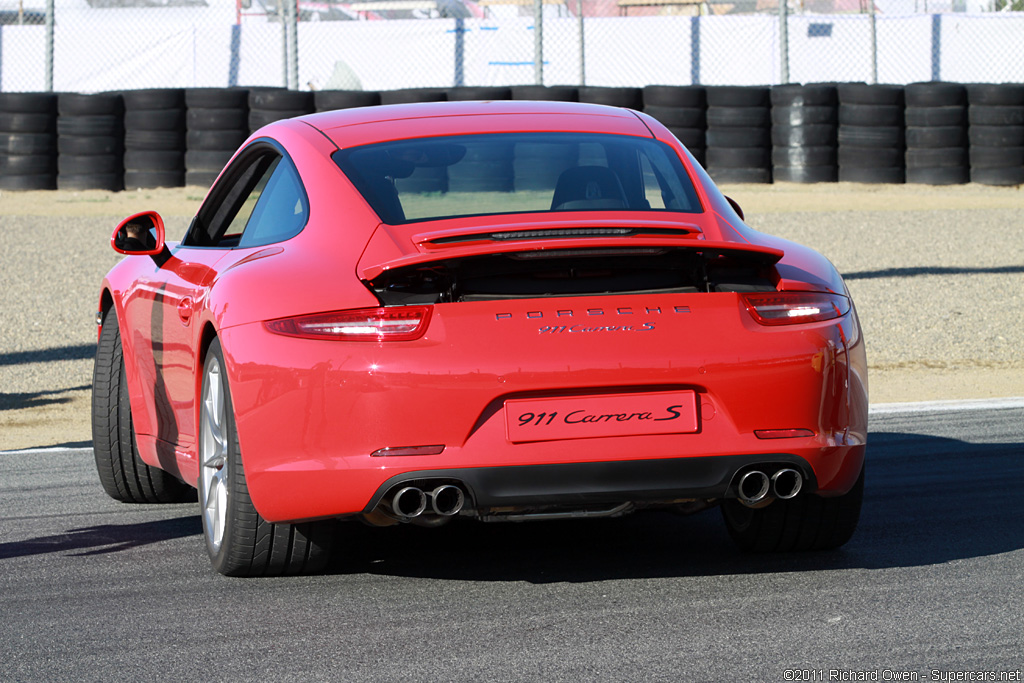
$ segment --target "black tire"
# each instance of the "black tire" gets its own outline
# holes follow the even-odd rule
[[[188,109],[196,108],[205,109],[247,109],[249,89],[245,88],[187,88],[185,92],[185,104]]]
[[[58,173],[57,178],[57,189],[66,190],[96,190],[119,191],[123,189],[123,173],[115,173],[97,174],[93,173],[79,174]]]
[[[904,98],[907,106],[924,107],[934,107],[967,104],[967,92],[965,86],[959,83],[939,82],[922,82],[909,84],[904,87]]]
[[[54,154],[57,148],[56,136],[51,133],[0,133],[0,153],[5,154]]]
[[[970,180],[973,182],[987,185],[1002,186],[1017,186],[1024,185],[1024,166],[1001,168],[972,168],[970,172]]]
[[[1024,106],[1005,106],[971,105],[968,109],[968,121],[972,125],[997,126],[1001,125],[1018,126],[1024,125]]]
[[[186,169],[190,171],[197,171],[220,172],[230,159],[234,152],[233,150],[218,150],[214,151],[198,150],[190,150],[185,153],[184,161]]]
[[[1024,146],[1004,147],[994,147],[972,146],[969,150],[969,163],[974,168],[1001,168],[1024,167]]]
[[[414,103],[444,101],[448,98],[445,89],[435,88],[408,88],[381,92],[381,104],[389,104]]]
[[[906,144],[908,148],[923,148],[928,149],[958,147],[965,147],[967,142],[967,128],[960,126],[937,126],[935,127],[908,127],[905,132],[906,138]]]
[[[235,151],[248,138],[248,132],[244,130],[189,130],[186,136],[186,149],[198,151]]]
[[[186,144],[186,137],[184,131],[126,130],[124,140],[124,146],[126,150],[167,151],[176,151],[183,152]]]
[[[770,107],[770,88],[765,86],[708,86],[706,92],[708,107],[744,108],[751,107]]]
[[[123,165],[126,170],[155,172],[160,171],[178,171],[184,173],[184,153],[179,151],[130,150],[126,150],[123,157]]]
[[[904,94],[902,86],[880,84],[844,83],[837,86],[839,104],[904,105]]]
[[[0,93],[0,112],[9,113],[21,113],[42,114],[54,116],[56,112],[57,95],[52,93],[30,93],[12,92],[10,93]]]
[[[512,96],[512,100],[568,101],[578,101],[578,88],[573,86],[553,86],[531,85],[521,85],[517,86],[511,86]]]
[[[906,165],[907,169],[954,167],[966,168],[968,164],[968,153],[965,147],[951,147],[949,148],[908,148],[906,152]]]
[[[968,128],[968,136],[970,145],[974,145],[988,147],[1005,146],[1009,147],[1024,146],[1024,126],[987,126],[973,125]]]
[[[0,155],[0,175],[40,175],[54,172],[54,156],[48,154],[36,155],[6,155]]]
[[[904,128],[897,126],[850,126],[840,125],[838,131],[838,142],[841,147],[845,145],[878,148],[887,148],[902,147],[904,143]]]
[[[906,168],[905,183],[935,185],[950,185],[965,184],[970,182],[970,170],[967,166],[947,167],[919,168]]]
[[[872,184],[903,184],[905,180],[905,170],[902,166],[898,167],[870,167],[844,166],[840,165],[838,175],[839,182],[850,182]]]
[[[648,85],[643,88],[643,102],[645,107],[651,106],[696,108],[705,109],[707,104],[706,93],[706,88],[702,86],[680,86]]]
[[[964,126],[967,121],[967,108],[961,105],[954,106],[916,107],[907,107],[905,111],[905,125],[919,127],[944,126]]]
[[[0,174],[0,190],[19,191],[46,190],[52,190],[56,188],[56,173],[45,173],[47,174],[25,175],[8,175]]]
[[[706,152],[708,166],[715,169],[728,168],[732,169],[741,168],[771,168],[771,150],[767,148],[718,147],[708,146]]]
[[[774,166],[772,172],[774,182],[815,183],[836,182],[838,178],[838,170],[836,166],[795,166],[791,167],[781,166]]]
[[[123,102],[120,94],[108,93],[85,94],[71,93],[62,93],[58,95],[57,108],[59,115],[75,117],[83,116],[87,117],[98,116],[119,116],[123,110]]]
[[[101,485],[111,498],[125,503],[178,503],[192,498],[193,489],[165,471],[148,465],[140,459],[135,439],[118,321],[113,307],[105,313],[95,359],[92,392],[92,436],[95,461]]]
[[[184,109],[186,105],[184,89],[178,88],[157,88],[153,89],[128,90],[121,93],[126,111],[139,110]]]
[[[57,131],[59,136],[122,136],[122,118],[117,115],[83,115],[81,116],[60,116],[57,120]]]
[[[811,124],[798,126],[776,125],[771,128],[771,143],[777,147],[800,146],[835,146],[837,142],[837,126],[830,124]]]
[[[736,499],[725,499],[722,504],[722,512],[729,534],[743,551],[758,553],[831,550],[840,547],[850,540],[857,527],[863,498],[864,474],[863,468],[853,488],[845,495],[827,498],[804,492],[789,500],[775,500],[764,508],[753,509],[746,507]]]
[[[124,116],[124,126],[125,130],[142,131],[185,131],[185,108],[169,109],[160,110],[146,109],[127,111]]]
[[[765,106],[733,107],[712,106],[707,109],[707,124],[709,128],[720,127],[769,127],[771,120],[770,109]]]
[[[706,112],[704,108],[692,107],[671,107],[650,105],[645,107],[643,111],[654,118],[668,128],[699,128],[703,129],[706,124]]]
[[[900,105],[878,105],[844,104],[838,108],[838,120],[841,125],[864,126],[904,126],[904,108]]]
[[[57,159],[58,170],[61,175],[102,174],[120,173],[123,169],[121,156],[116,154],[100,155],[72,155],[62,154]]]
[[[770,101],[773,107],[781,106],[786,107],[812,106],[833,108],[837,103],[838,99],[836,86],[830,85],[802,85],[786,84],[773,86],[770,92]]]
[[[985,84],[970,84],[966,86],[969,104],[974,105],[1005,106],[1024,106],[1024,84],[1019,83]]]
[[[62,135],[57,138],[57,150],[62,155],[106,155],[120,153],[122,145],[120,137],[106,135],[96,136]]]
[[[271,123],[282,120],[304,115],[309,113],[301,110],[283,111],[285,110],[261,110],[251,109],[248,114],[247,123],[250,131],[255,131]]]
[[[702,128],[677,128],[669,127],[669,132],[678,139],[683,145],[689,149],[706,147],[706,131]]]
[[[185,175],[185,186],[195,186],[205,188],[209,188],[219,175],[220,170],[215,171],[197,170],[193,170],[187,169]]]
[[[482,86],[480,87],[457,87],[449,89],[447,93],[447,99],[450,101],[488,101],[511,100],[512,96],[511,88],[507,86]]]
[[[245,106],[240,108],[200,108],[186,110],[186,126],[188,130],[248,130],[248,110]]]
[[[381,101],[380,93],[376,91],[323,90],[314,92],[314,105],[315,111],[320,112],[358,107],[375,106],[379,105]]]
[[[182,187],[184,183],[184,171],[166,171],[134,170],[129,169],[124,172],[124,189],[156,188],[163,187]]]
[[[867,168],[903,167],[905,156],[903,148],[877,148],[846,146],[840,146],[837,150],[837,159],[840,166]]]
[[[838,117],[838,108],[834,106],[773,106],[771,112],[771,120],[773,125],[785,125],[794,126],[828,124],[836,124]]]
[[[837,164],[837,147],[829,145],[821,146],[807,146],[775,147],[772,152],[772,162],[774,167],[816,167],[829,166],[834,168]]]
[[[719,128],[710,128],[706,134],[706,141],[707,147],[741,147],[746,148],[751,147],[766,148],[772,145],[772,134],[770,129],[762,127],[747,128],[741,127],[721,127]]]
[[[312,113],[314,109],[314,97],[312,92],[306,91],[289,90],[276,88],[257,88],[249,91],[248,104],[250,110],[277,111],[300,111],[304,113]]]
[[[709,168],[707,169],[709,174],[716,183],[736,183],[767,184],[772,182],[772,172],[770,168]]]
[[[200,432],[199,504],[207,550],[214,569],[227,576],[267,576],[307,574],[322,571],[329,559],[332,524],[321,522],[294,524],[276,524],[265,521],[256,511],[249,494],[233,411],[230,388],[219,340],[215,339],[208,350],[203,371],[199,422],[201,430],[209,429],[211,424],[216,423],[224,439],[204,438],[206,433]]]
[[[28,133],[37,134],[53,132],[56,128],[56,117],[50,114],[28,113],[9,113],[0,111],[0,132],[15,133]]]
[[[578,90],[578,101],[585,103],[592,103],[641,110],[643,106],[643,89],[635,87],[616,87],[580,86]]]

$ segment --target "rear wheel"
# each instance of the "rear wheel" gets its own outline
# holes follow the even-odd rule
[[[199,454],[200,458],[199,497],[205,541],[214,569],[228,576],[258,576],[313,573],[322,570],[329,558],[330,523],[276,524],[265,521],[255,509],[248,491],[220,341],[214,340],[209,349],[204,366],[200,412]]]
[[[766,507],[755,509],[745,506],[736,499],[726,499],[722,505],[723,516],[730,534],[740,548],[749,552],[780,552],[835,549],[843,545],[852,537],[857,525],[863,497],[864,473],[863,467],[859,477],[852,490],[842,496],[825,498],[809,493],[802,493],[789,500],[776,500]]]
[[[190,497],[193,489],[165,471],[148,465],[139,458],[135,437],[126,379],[122,345],[116,314],[112,308],[105,314],[95,359],[92,398],[92,431],[95,460],[100,481],[107,494],[119,501],[129,503],[169,503],[182,502]]]

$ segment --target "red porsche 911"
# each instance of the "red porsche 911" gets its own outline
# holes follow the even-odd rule
[[[829,549],[845,544],[855,530],[861,505],[867,420],[866,360],[859,322],[848,291],[833,265],[812,249],[754,231],[667,128],[640,112],[594,105],[516,101],[411,104],[333,111],[272,123],[251,136],[221,173],[180,242],[166,241],[161,216],[147,211],[123,220],[112,236],[113,249],[127,255],[102,281],[93,403],[93,439],[100,480],[109,495],[124,502],[179,502],[196,487],[208,553],[216,570],[229,576],[316,572],[327,563],[337,520],[434,526],[462,517],[486,522],[617,516],[649,507],[691,512],[719,505],[729,532],[742,549],[754,551]]]

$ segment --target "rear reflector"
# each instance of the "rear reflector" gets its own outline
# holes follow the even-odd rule
[[[770,293],[751,293],[743,296],[744,302],[749,313],[759,324],[773,326],[825,321],[845,315],[852,308],[849,299],[845,296],[828,293],[798,292],[774,292]]]
[[[796,429],[780,429],[758,430],[754,431],[755,436],[760,439],[804,438],[814,436],[814,432],[807,429],[798,428]]]
[[[422,337],[427,328],[432,310],[431,306],[406,306],[402,307],[375,308],[330,312],[263,322],[266,329],[274,334],[311,339],[362,341],[410,341]]]
[[[370,454],[373,457],[396,456],[412,456],[437,455],[443,452],[446,447],[443,445],[430,445],[426,446],[396,447],[388,447],[379,449]]]

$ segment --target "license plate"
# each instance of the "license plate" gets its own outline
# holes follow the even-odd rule
[[[696,393],[692,391],[665,392],[537,399],[513,399],[505,401],[505,414],[508,440],[514,443],[536,441],[621,436],[684,433],[693,433],[697,431]]]

